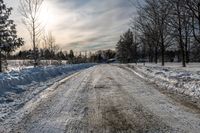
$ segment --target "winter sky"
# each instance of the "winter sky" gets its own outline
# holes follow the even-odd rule
[[[61,49],[66,50],[72,49],[78,51],[90,51],[102,49],[114,49],[117,42],[120,36],[124,32],[129,28],[130,24],[130,18],[135,14],[135,8],[131,5],[129,0],[45,0],[44,6],[42,10],[42,18],[43,22],[47,25],[45,30],[51,31],[55,37],[57,43]],[[16,21],[19,36],[25,38],[26,44],[23,48],[30,48],[30,42],[29,35],[25,27],[21,22],[21,17],[18,11],[19,0],[4,0],[7,5],[14,8],[12,18]]]

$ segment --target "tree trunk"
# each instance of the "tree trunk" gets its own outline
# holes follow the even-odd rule
[[[37,61],[36,48],[36,37],[35,24],[35,20],[33,20],[33,30],[32,28],[33,32],[33,36],[32,34],[33,38],[33,41],[32,39],[33,43],[33,50],[34,54],[33,52],[34,56],[33,54],[34,58],[33,56],[34,60],[34,67],[37,67],[38,63],[37,65]]]
[[[135,43],[135,63],[137,64],[138,57],[136,56],[138,56],[137,51],[137,43]]]
[[[165,64],[165,49],[164,42],[163,33],[161,36],[161,54],[162,62],[162,66],[166,65]]]
[[[181,49],[182,61],[182,66],[185,67],[186,67],[185,55],[185,51],[183,45],[184,44],[179,44],[181,45]],[[182,43],[182,42],[181,41],[181,43]]]
[[[186,67],[186,62],[185,49],[182,38],[182,35],[181,28],[179,28],[179,39],[180,43],[179,41],[181,50],[182,62],[182,66],[185,67]]]
[[[164,44],[162,44],[161,49],[162,61],[162,66],[166,65],[165,64],[165,49]]]
[[[158,47],[156,45],[155,50],[155,64],[159,63],[158,62]]]
[[[199,29],[199,36],[200,34],[200,3],[198,3],[198,17]]]
[[[2,53],[0,49],[0,72],[2,72]]]
[[[188,42],[185,46],[185,53],[186,59],[186,63],[189,63],[190,62],[190,58],[189,55],[190,57],[188,47]]]
[[[185,52],[185,48],[183,40],[182,29],[181,17],[180,6],[179,4],[180,0],[179,1],[177,4],[177,8],[178,18],[178,25],[179,39],[179,43],[181,52],[182,60],[182,66],[185,67],[186,67],[186,59]]]
[[[188,27],[187,24],[185,25],[185,56],[186,56],[186,63],[189,63],[189,59],[191,58],[189,57],[189,49],[188,46],[190,42],[189,42],[190,38],[189,38],[189,33],[188,33],[188,30],[189,29]],[[186,21],[186,20],[185,20]],[[186,22],[185,23],[186,23]]]
[[[149,46],[148,57],[149,62],[152,62],[151,58],[152,60],[151,56],[152,58],[151,53],[152,49],[150,44]]]
[[[189,63],[190,61],[190,38],[188,38],[187,53],[185,54],[187,54],[186,58],[186,62]]]
[[[183,42],[182,37],[181,29],[179,29],[179,39],[180,43],[179,41],[181,50],[182,62],[182,66],[185,67],[186,67],[186,59],[184,46]]]

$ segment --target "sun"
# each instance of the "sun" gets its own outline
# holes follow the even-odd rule
[[[54,10],[53,6],[49,3],[48,2],[44,2],[42,7],[41,10],[40,15],[39,13],[39,18],[40,24],[41,22],[43,26],[44,24],[45,29],[47,29],[47,30],[51,28],[56,22],[56,18],[55,14],[53,10]]]

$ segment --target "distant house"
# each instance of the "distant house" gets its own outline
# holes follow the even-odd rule
[[[112,58],[114,59],[109,59],[105,62],[108,63],[116,63],[117,62],[116,58]]]

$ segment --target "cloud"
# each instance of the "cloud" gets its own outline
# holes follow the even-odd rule
[[[50,5],[51,11],[55,19],[55,23],[48,27],[53,33],[56,38],[57,42],[62,49],[65,50],[73,49],[77,51],[94,50],[110,48],[114,48],[118,40],[120,35],[129,28],[130,17],[134,14],[135,10],[130,4],[128,0],[100,0],[102,1],[96,0],[45,0]],[[28,38],[24,35],[20,33],[23,37]],[[15,1],[13,0],[7,0],[10,1]]]

